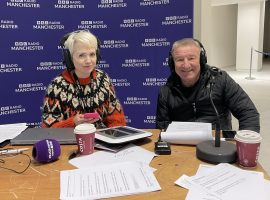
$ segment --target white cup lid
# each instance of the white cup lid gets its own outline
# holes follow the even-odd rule
[[[86,123],[82,123],[84,124],[80,124],[75,127],[74,132],[74,133],[78,133],[82,134],[87,133],[94,133],[96,130],[95,126],[92,124]]]
[[[262,138],[260,134],[254,131],[248,130],[241,130],[239,131],[238,131],[234,138],[236,141],[248,143],[256,143],[261,142]]]

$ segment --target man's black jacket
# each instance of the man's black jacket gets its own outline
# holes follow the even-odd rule
[[[246,93],[225,71],[219,70],[218,71],[207,65],[205,65],[202,69],[199,81],[197,83],[193,88],[186,88],[182,86],[180,77],[173,71],[166,84],[160,88],[157,105],[156,120],[156,128],[162,129],[166,129],[169,124],[173,121],[207,122],[212,124],[213,130],[215,127],[217,118],[216,113],[211,103],[209,94],[210,90],[210,81],[213,80],[212,95],[212,99],[218,111],[221,123],[221,130],[232,130],[231,117],[231,112],[234,117],[238,119],[239,125],[239,130],[245,130],[243,129],[253,130],[259,132],[260,130],[259,114],[254,104]]]

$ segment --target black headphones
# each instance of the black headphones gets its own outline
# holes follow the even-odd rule
[[[76,31],[69,33],[66,34],[61,38],[60,43],[61,46],[63,51],[63,64],[66,65],[67,70],[70,71],[74,70],[75,68],[69,49],[66,48],[65,45],[66,40],[68,39],[70,35],[74,33],[78,33],[82,31],[91,33],[87,30],[78,30],[80,31]],[[100,51],[101,41],[95,36],[97,40],[97,47],[96,54],[97,58],[97,62],[98,64],[101,59],[101,56]]]
[[[200,52],[200,63],[201,67],[204,67],[207,62],[207,57],[206,52],[203,45],[202,44],[199,40],[195,39],[193,39],[194,41],[198,43],[201,49]],[[168,64],[170,68],[171,72],[175,71],[175,67],[173,58],[172,53],[172,48],[169,53]]]

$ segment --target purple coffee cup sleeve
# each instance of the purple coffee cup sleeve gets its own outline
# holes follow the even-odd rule
[[[61,153],[61,150],[60,145],[58,141],[54,139],[43,139],[45,140],[41,140],[35,143],[33,147],[32,155],[35,160],[39,162],[51,162],[57,160]]]

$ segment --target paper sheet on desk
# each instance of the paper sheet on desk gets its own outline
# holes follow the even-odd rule
[[[120,196],[143,193],[148,192],[160,190],[161,188],[152,171],[147,164],[139,162],[123,162],[121,163],[116,163],[109,165],[103,165],[91,167],[85,169],[81,169],[61,171],[60,176],[60,199],[70,199],[68,200],[77,199],[96,199],[113,197]]]
[[[107,165],[117,163],[128,161],[137,161],[146,163],[149,165],[154,156],[156,156],[157,155],[152,152],[147,150],[133,144],[129,144],[121,150],[120,151],[116,153],[105,151],[98,151],[86,156],[83,156],[75,158],[69,161],[70,163],[71,164],[78,168],[88,168],[89,166],[93,166],[107,164]]]
[[[13,124],[6,124],[0,125],[0,143],[6,140],[8,140],[12,139],[18,135],[24,130],[28,127],[27,126],[26,123],[17,123]]]
[[[181,186],[181,185],[189,189],[186,199],[189,200],[201,199],[204,200],[234,200],[242,199],[249,200],[258,199],[258,195],[260,196],[260,200],[270,200],[270,194],[269,192],[270,188],[270,181],[263,179],[263,173],[251,171],[243,170],[232,165],[223,163],[218,165],[210,167],[210,166],[200,166],[195,176],[189,177],[183,175],[182,180],[178,179],[175,183]]]
[[[179,144],[188,144],[195,145],[202,141],[208,140],[212,140],[212,127],[211,123],[191,122],[172,122],[168,127],[166,131],[167,132],[161,132],[161,138],[162,140],[170,143]]]

